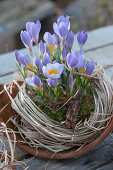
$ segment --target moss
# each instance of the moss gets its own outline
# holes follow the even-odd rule
[[[48,104],[52,103],[50,102],[52,101],[45,101],[47,100],[43,101],[43,100],[40,102],[41,99],[37,99],[39,100],[35,100],[35,104],[37,104],[40,109],[45,113],[52,119],[56,121],[61,122],[66,120],[66,115],[68,107],[68,104],[59,111],[57,113],[56,111],[58,108],[58,106],[55,107],[55,106],[51,104],[48,108]],[[95,107],[93,95],[93,89],[94,89],[92,85],[91,84],[87,91],[85,95],[83,96],[82,97],[80,109],[79,113],[77,117],[79,118],[83,118],[85,115],[85,117],[89,115],[91,111],[92,112],[93,111]]]
[[[78,116],[80,116],[80,117],[84,115],[89,115],[90,113],[90,112],[94,111],[95,107],[94,99],[93,95],[93,91],[94,89],[91,85],[87,91],[87,92],[83,97],[82,95],[82,99],[80,109]]]

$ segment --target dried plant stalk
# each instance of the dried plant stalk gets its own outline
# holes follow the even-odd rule
[[[15,152],[16,140],[16,136],[13,130],[9,128],[7,128],[6,123],[5,125],[2,121],[0,124],[0,136],[3,137],[5,135],[6,135],[8,143],[7,144],[3,142],[3,141],[1,138],[0,143],[0,169],[5,170],[7,170],[14,169],[15,166],[15,169],[18,164],[19,165],[23,167],[23,169],[26,169],[27,165],[26,167],[26,164],[20,161],[17,161],[17,157],[18,155],[16,151]],[[13,141],[11,140],[10,135],[11,133],[13,136]],[[7,149],[7,148],[9,144],[9,149]]]

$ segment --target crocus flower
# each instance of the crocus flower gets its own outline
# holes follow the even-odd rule
[[[44,40],[46,43],[51,53],[53,52],[54,47],[56,39],[54,35],[53,33],[53,35],[48,32],[47,31],[44,35]]]
[[[39,51],[41,56],[43,56],[43,55],[45,51],[44,42],[43,44],[42,40],[40,40],[39,47]]]
[[[57,23],[54,23],[53,26],[54,32],[61,38],[65,38],[67,35],[69,31],[70,27],[69,17],[68,16],[64,17],[66,16],[60,16],[57,21]]]
[[[42,69],[43,65],[37,56],[36,58],[35,56],[34,61],[35,64],[38,68],[39,66],[39,72],[42,73]]]
[[[24,60],[28,68],[33,69],[33,66],[31,61],[28,56],[25,56]]]
[[[68,46],[68,47],[71,51],[72,45],[73,47],[74,37],[74,33],[71,31],[70,31],[67,36],[66,38],[66,42]]]
[[[51,59],[49,55],[47,54],[49,53],[44,53],[43,57],[43,61],[46,66],[48,63],[51,63]]]
[[[32,48],[32,43],[33,45],[32,41],[32,38],[29,32],[25,31],[21,31],[21,39],[24,45],[31,50]]]
[[[31,69],[33,69],[33,66],[31,61],[28,56],[23,53],[16,50],[15,53],[16,58],[19,63],[20,65],[20,63],[25,66]]]
[[[82,31],[77,33],[77,39],[80,47],[81,49],[84,45],[88,37],[88,35],[86,31],[84,30]]]
[[[47,81],[48,85],[52,88],[55,88],[57,84],[57,80],[55,79],[48,78]]]
[[[79,53],[76,51],[72,52],[74,53],[68,53],[67,58],[67,63],[68,67],[72,69],[75,68],[78,63],[79,59]]]
[[[20,63],[19,59],[19,55],[25,55],[17,50],[15,50],[15,54],[16,60]]]
[[[26,25],[26,29],[32,36],[33,41],[37,44],[35,45],[38,45],[39,33],[41,28],[41,24],[39,20],[38,19],[36,23],[32,22],[27,22]]]
[[[56,79],[59,78],[62,73],[64,69],[64,64],[54,63],[56,64],[49,64],[51,63],[47,64],[47,66],[43,66],[42,71],[43,69],[43,74],[48,78]]]
[[[91,61],[87,64],[86,70],[86,74],[90,75],[91,74],[93,73],[95,65],[94,61],[93,60]]]
[[[25,79],[26,83],[38,89],[39,90],[41,90],[41,81],[39,77],[35,75],[33,75],[32,78],[27,78]]]
[[[78,65],[77,63],[76,68],[78,69],[79,73],[84,73],[86,64],[86,61],[84,57],[84,54],[81,50],[80,52]]]

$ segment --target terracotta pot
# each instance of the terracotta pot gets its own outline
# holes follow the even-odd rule
[[[20,144],[18,140],[19,140],[19,136],[17,136],[17,143],[16,143],[18,147],[27,152],[31,154],[36,156],[36,155],[43,158],[49,158],[60,159],[69,158],[81,155],[93,149],[94,148],[104,140],[109,134],[113,129],[113,118],[112,118],[107,128],[102,131],[99,137],[98,136],[95,140],[88,144],[83,147],[77,151],[75,147],[75,150],[74,148],[67,151],[61,152],[54,154],[55,153],[42,149],[38,149],[36,152],[36,149],[24,144]],[[15,115],[16,114],[14,110],[11,107],[11,105],[8,105],[4,111],[0,114],[0,121],[3,121],[5,123],[8,119],[10,117]],[[6,93],[5,93],[1,95],[0,100],[0,109],[9,101],[10,101]],[[13,95],[11,96],[15,97],[18,91],[18,89],[15,84],[13,90]],[[8,125],[10,128],[14,128],[14,125],[10,123],[8,123]],[[3,87],[3,85],[1,85],[0,88],[1,90]]]

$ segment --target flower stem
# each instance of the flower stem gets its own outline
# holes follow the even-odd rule
[[[71,73],[71,84],[70,93],[70,97],[72,95],[73,87],[73,68],[70,73]]]

